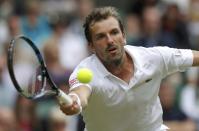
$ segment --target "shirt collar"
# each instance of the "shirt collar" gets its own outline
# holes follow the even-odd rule
[[[103,77],[105,77],[111,74],[105,67],[100,60],[95,54],[93,54],[94,60],[94,64],[95,64],[97,69],[100,73],[101,75],[102,73]]]
[[[133,61],[134,65],[134,73],[137,71],[141,71],[143,67],[147,65],[147,63],[142,60],[140,60],[141,58],[140,59],[140,54],[136,51],[137,50],[133,48],[129,48],[131,47],[127,45],[125,46],[124,47],[125,51],[129,54]],[[100,60],[94,53],[93,55],[94,59],[94,63],[95,63],[97,69],[100,73],[101,75],[102,73],[103,77],[105,77],[111,74],[105,67]]]

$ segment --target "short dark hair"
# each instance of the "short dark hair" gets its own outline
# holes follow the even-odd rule
[[[108,6],[110,7],[106,7],[96,8],[86,17],[84,25],[83,24],[85,36],[88,42],[92,42],[92,40],[90,30],[90,26],[96,22],[107,19],[108,17],[112,17],[116,18],[119,24],[120,30],[121,28],[122,33],[124,33],[124,27],[121,20],[120,16],[116,8],[112,7]]]

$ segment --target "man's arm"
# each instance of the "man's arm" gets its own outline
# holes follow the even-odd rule
[[[81,110],[81,108],[85,108],[87,106],[89,97],[90,97],[91,93],[91,89],[89,87],[81,85],[81,86],[74,89],[70,91],[69,95],[72,99],[73,100],[73,104],[71,106],[67,106],[63,103],[60,103],[60,109],[67,115],[71,115],[78,114]]]
[[[191,66],[199,66],[199,51],[197,51],[193,50],[193,65]]]

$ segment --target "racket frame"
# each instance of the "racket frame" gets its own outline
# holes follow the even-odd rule
[[[11,40],[11,41],[8,48],[7,61],[8,70],[12,81],[14,85],[18,92],[24,96],[25,97],[29,99],[34,99],[34,95],[32,98],[31,96],[29,97],[23,94],[23,90],[20,87],[17,81],[14,73],[13,62],[13,58],[15,42],[18,39],[22,39],[28,43],[32,48],[34,51],[35,55],[36,55],[41,66],[42,78],[42,84],[45,84],[44,83],[44,79],[46,78],[52,89],[52,90],[56,92],[56,95],[59,95],[60,91],[56,85],[52,80],[48,72],[46,65],[42,56],[39,50],[32,41],[28,38],[24,36],[19,36],[15,38]],[[41,85],[43,86],[45,85],[43,85]]]

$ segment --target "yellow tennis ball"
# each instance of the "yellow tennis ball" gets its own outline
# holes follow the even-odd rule
[[[91,70],[87,68],[83,68],[79,69],[79,70],[77,74],[77,79],[82,83],[88,83],[92,80],[93,74]]]

